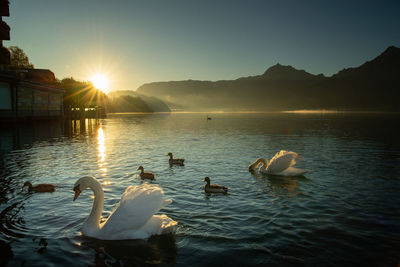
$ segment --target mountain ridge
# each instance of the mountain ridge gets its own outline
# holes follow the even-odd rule
[[[355,68],[346,68],[329,77],[320,74],[316,75],[295,68],[290,65],[286,66],[279,64],[270,67],[260,75],[241,77],[235,80],[205,81],[188,80],[150,83],[140,86],[137,91],[144,95],[155,96],[164,101],[171,103],[183,104],[184,108],[188,110],[232,109],[247,110],[260,110],[321,109],[372,110],[391,110],[400,111],[397,101],[399,95],[400,81],[400,49],[395,46],[391,46],[375,58]]]

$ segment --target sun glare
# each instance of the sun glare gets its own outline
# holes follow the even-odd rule
[[[103,91],[107,91],[109,85],[109,81],[108,77],[103,74],[98,73],[98,74],[93,75],[90,79],[90,80],[94,86],[98,89]]]

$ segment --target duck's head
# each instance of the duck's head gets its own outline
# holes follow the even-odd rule
[[[166,155],[172,157],[172,153],[170,152]]]
[[[74,201],[77,199],[81,192],[82,192],[89,187],[89,185],[93,183],[93,182],[97,182],[95,178],[92,176],[86,176],[82,177],[75,182],[73,189],[75,192],[75,194],[73,200]]]
[[[210,178],[208,177],[206,177],[202,180],[205,182],[210,183]]]
[[[143,171],[144,170],[143,166],[139,166],[137,170],[142,170]]]

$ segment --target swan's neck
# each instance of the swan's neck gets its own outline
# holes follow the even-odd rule
[[[94,229],[98,230],[100,227],[100,219],[102,214],[104,202],[104,193],[102,188],[100,184],[97,181],[90,184],[89,187],[93,192],[94,193],[94,197],[93,204],[91,212],[86,221],[84,227],[90,227],[86,229],[89,229],[94,230]]]
[[[261,162],[261,166],[260,166],[259,170],[263,170],[266,171],[268,166],[268,160],[264,158],[263,158],[259,161]]]
[[[256,160],[256,161],[249,165],[249,171],[254,171],[262,161],[262,159],[260,158]]]

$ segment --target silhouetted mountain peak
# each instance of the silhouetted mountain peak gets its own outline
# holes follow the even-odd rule
[[[311,79],[317,77],[321,77],[320,75],[316,76],[306,72],[307,71],[301,70],[295,69],[295,68],[289,65],[285,66],[278,63],[276,65],[272,66],[265,71],[260,77],[261,79],[266,80],[304,80]]]
[[[400,48],[393,46],[389,46],[380,56],[386,55],[395,56],[399,56],[400,54]]]
[[[289,73],[295,71],[296,71],[296,69],[289,65],[285,66],[280,64],[281,63],[277,63],[266,70],[263,75],[272,75],[278,73],[282,73],[284,72]]]
[[[355,68],[347,68],[342,70],[333,76],[334,77],[342,78],[345,77],[362,77],[366,79],[374,78],[387,79],[391,80],[399,77],[400,73],[400,49],[394,46],[390,46],[383,52],[379,56],[372,60],[366,62],[360,66]]]
[[[359,67],[346,69],[331,77],[326,77],[321,74],[313,75],[303,70],[299,70],[293,67],[279,64],[270,67],[261,75],[243,77],[235,80],[217,81],[175,81],[144,84],[136,92],[150,96],[156,96],[176,107],[194,111],[209,110],[265,110],[328,109],[378,111],[400,111],[398,102],[400,91],[400,49],[393,46],[386,49],[376,58],[366,62]]]
[[[400,62],[400,48],[398,48],[394,46],[390,46],[380,55],[375,59],[371,62],[375,61],[386,64],[399,64]]]

